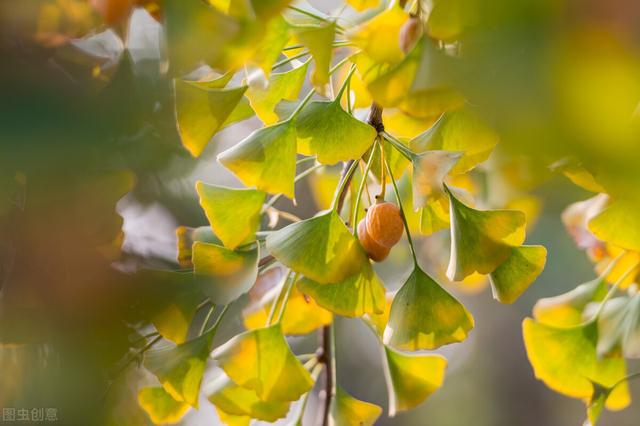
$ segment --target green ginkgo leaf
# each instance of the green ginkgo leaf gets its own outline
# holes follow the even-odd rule
[[[314,299],[318,305],[336,314],[349,317],[359,317],[365,314],[379,314],[384,311],[385,303],[385,288],[371,266],[367,261],[360,273],[348,277],[340,282],[328,284],[322,284],[305,277],[300,280],[297,285],[300,291]]]
[[[331,400],[329,424],[333,426],[373,426],[376,421],[382,412],[382,408],[374,404],[359,400],[346,393],[340,386],[337,386],[335,395]]]
[[[174,86],[176,101],[175,107],[178,130],[183,144],[188,151],[195,157],[200,155],[213,136],[222,126],[240,102],[247,87],[243,86],[232,88],[211,88],[206,85],[195,82],[180,80],[175,80]]]
[[[212,357],[218,361],[219,365],[236,384],[245,388],[254,390],[258,397],[263,401],[294,401],[312,388],[313,382],[311,376],[290,350],[279,323],[268,327],[245,332],[236,336],[213,352]]]
[[[443,184],[446,177],[461,157],[460,153],[436,150],[438,151],[427,151],[417,155],[412,159],[413,169],[412,183],[413,193],[413,205],[415,210],[425,206],[433,199],[442,197],[444,194],[444,188]]]
[[[234,251],[215,244],[200,242],[195,242],[193,246],[193,257],[194,273],[204,278],[200,284],[201,291],[212,301],[217,304],[228,304],[250,290],[257,278],[259,255],[259,243],[252,248]]]
[[[286,416],[289,410],[290,402],[267,402],[260,400],[253,390],[243,388],[234,383],[226,374],[221,374],[210,383],[204,386],[207,397],[218,409],[223,411],[228,414],[235,416],[248,416],[255,419],[273,422]]]
[[[294,101],[296,100],[304,82],[308,67],[309,61],[306,61],[303,65],[283,73],[275,73],[270,76],[267,87],[263,88],[259,86],[250,86],[246,93],[250,103],[257,116],[266,124],[272,124],[277,122],[279,118],[275,111],[276,105],[283,100]]]
[[[140,406],[149,416],[152,422],[157,425],[172,424],[179,422],[189,409],[190,405],[183,402],[177,401],[161,387],[144,387],[138,393],[138,402]]]
[[[333,44],[336,26],[335,22],[327,22],[326,24],[318,26],[303,26],[295,27],[294,32],[299,41],[309,50],[314,60],[315,65],[311,77],[311,81],[321,94],[325,92],[325,87],[329,81],[329,69],[331,62],[333,48]]]
[[[164,388],[175,400],[184,402],[196,408],[198,407],[198,398],[202,379],[213,340],[213,333],[210,331],[194,339],[179,345],[168,344],[162,347],[148,351],[145,356],[144,365],[150,372],[156,376]]]
[[[283,122],[278,124],[262,128],[254,132],[241,142],[218,155],[218,161],[232,172],[247,186],[275,194],[282,193],[290,198],[294,199],[294,183],[296,168],[296,134],[294,125],[290,122]]]
[[[263,191],[251,189],[235,189],[208,184],[198,181],[196,187],[201,205],[213,230],[227,248],[232,250],[244,243],[253,241],[260,222],[260,215],[266,195]]]
[[[177,247],[177,258],[178,262],[182,268],[189,269],[193,267],[192,258],[192,246],[195,241],[199,241],[217,244],[223,244],[220,240],[213,232],[210,226],[202,226],[194,228],[185,226],[181,226],[176,229]]]
[[[267,249],[273,256],[288,267],[310,279],[322,284],[337,283],[363,270],[369,262],[358,241],[351,233],[335,211],[323,212],[312,218],[291,224],[269,235],[266,240]]]
[[[511,255],[489,275],[494,298],[502,303],[513,303],[535,280],[544,268],[546,261],[546,256],[547,252],[544,246],[524,246],[513,247]]]
[[[522,212],[514,210],[489,210],[483,211],[472,209],[460,201],[445,187],[448,193],[450,201],[451,241],[451,252],[447,274],[448,278],[454,281],[460,281],[475,272],[482,274],[491,273],[511,255],[513,247],[521,245],[525,237],[525,217]]]
[[[311,103],[303,109],[297,119],[296,124],[298,140],[298,152],[304,155],[316,155],[319,162],[325,164],[334,164],[339,161],[343,161],[360,158],[373,143],[377,133],[373,127],[357,119],[342,109],[339,98],[333,101],[316,101]]]
[[[450,224],[449,213],[449,201],[446,196],[443,196],[428,200],[427,202],[420,210],[420,232],[424,235],[430,235],[439,231],[449,228]]]
[[[421,152],[429,150],[442,150],[460,153],[460,158],[451,169],[451,174],[459,174],[467,172],[488,158],[493,149],[499,141],[498,135],[484,123],[470,107],[464,107],[445,114],[427,131],[418,136],[411,141],[410,146],[415,152]]]
[[[568,292],[557,296],[547,298],[539,299],[534,306],[533,313],[534,317],[538,322],[553,326],[562,327],[576,326],[583,322],[583,312],[585,308],[589,303],[603,300],[609,290],[604,275],[594,280],[580,285]]]
[[[389,398],[389,416],[393,417],[397,412],[411,409],[422,403],[442,385],[444,381],[447,359],[440,355],[430,354],[405,354],[384,345],[384,357],[385,375]]]
[[[640,223],[639,206],[626,200],[616,200],[596,216],[591,219],[588,224],[589,229],[599,239],[620,247],[636,251],[640,250]]]
[[[427,29],[428,33],[432,38],[445,41],[454,41],[460,37],[468,22],[474,15],[478,11],[458,0],[448,0],[446,1],[438,0],[433,2],[433,8],[429,15],[427,23]]]
[[[601,358],[597,356],[596,347],[598,336],[597,324],[593,322],[567,328],[560,328],[539,323],[527,317],[523,323],[523,336],[528,357],[537,378],[543,381],[548,387],[564,395],[589,401],[594,393],[592,382],[600,383],[604,386],[611,386],[625,377],[625,361],[621,358]],[[621,409],[629,404],[630,398],[626,382],[616,387],[606,402],[607,409]]]
[[[395,349],[413,351],[427,349],[434,349],[446,344],[464,341],[474,325],[473,318],[463,305],[416,265],[411,273],[395,296],[391,308],[389,320],[384,335],[384,342]]]
[[[640,358],[640,292],[631,297],[619,297],[611,299],[607,302],[601,315],[598,319],[598,324],[599,336],[597,348],[599,356],[604,356],[621,352],[625,358]]]

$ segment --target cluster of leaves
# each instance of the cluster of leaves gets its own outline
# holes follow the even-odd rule
[[[457,2],[434,1],[430,11],[418,2],[346,1],[342,16],[328,16],[303,2],[292,5],[286,0],[166,0],[161,4],[142,2],[161,21],[169,73],[173,76],[177,128],[184,148],[198,158],[218,131],[255,116],[265,125],[220,154],[216,160],[238,178],[245,188],[231,188],[198,182],[196,190],[210,226],[177,229],[179,271],[141,271],[147,281],[172,288],[150,314],[156,331],[143,339],[144,366],[160,384],[139,390],[138,402],[155,424],[178,422],[205,395],[227,425],[243,425],[254,419],[272,422],[288,416],[301,425],[309,395],[325,370],[326,403],[322,423],[338,425],[372,425],[382,412],[381,407],[355,398],[338,386],[333,331],[334,316],[361,318],[377,338],[385,369],[390,415],[419,405],[443,384],[447,360],[429,351],[465,340],[475,324],[472,315],[440,282],[452,281],[467,289],[489,284],[497,301],[512,304],[535,280],[545,267],[546,251],[542,246],[525,244],[526,232],[539,209],[537,200],[524,193],[532,183],[519,181],[522,164],[491,156],[500,138],[453,82],[458,72],[462,30],[471,23]],[[589,419],[594,424],[603,408],[618,409],[630,404],[624,359],[638,356],[640,305],[634,285],[640,257],[640,223],[636,223],[636,206],[619,194],[608,194],[606,180],[569,159],[553,166],[579,185],[600,195],[570,207],[563,219],[580,247],[587,249],[601,276],[565,295],[539,301],[532,319],[524,320],[524,340],[535,375],[557,392],[587,401]],[[396,291],[387,291],[398,283],[383,283],[356,236],[356,225],[372,202],[373,190],[400,207],[412,266]],[[296,199],[296,183],[309,177],[322,210],[304,221],[275,205],[282,197]],[[231,304],[249,299],[242,313],[246,331],[214,349],[214,338]],[[286,337],[319,332],[324,339],[316,354],[294,354]],[[98,8],[109,25],[120,25],[136,2],[100,2]],[[449,245],[448,258],[422,255],[414,241],[418,236]],[[498,199],[483,191],[482,183],[494,174],[504,178],[508,196]],[[191,331],[200,309],[209,310],[196,335]],[[212,379],[205,375],[209,357],[220,367]],[[337,180],[329,166],[345,163]],[[134,56],[135,43],[129,41],[124,47]],[[628,289],[628,294],[614,297],[618,289]],[[280,220],[292,223],[277,230]],[[308,81],[311,90],[301,94]]]

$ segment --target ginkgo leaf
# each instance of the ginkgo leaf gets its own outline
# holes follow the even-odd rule
[[[585,423],[585,426],[595,426],[600,416],[602,411],[605,406],[606,402],[614,388],[612,387],[607,387],[592,381],[593,390],[593,394],[587,404],[587,419],[588,423]]]
[[[295,35],[300,42],[307,47],[313,58],[315,65],[311,77],[311,81],[320,93],[323,94],[325,90],[325,86],[329,83],[329,69],[331,62],[333,48],[332,46],[334,38],[336,26],[335,22],[330,22],[319,26],[303,26],[295,27],[294,31]]]
[[[443,197],[444,191],[444,182],[445,178],[460,159],[461,153],[436,150],[434,151],[427,151],[417,155],[412,159],[413,169],[412,183],[413,193],[413,205],[415,210],[426,205],[431,199]]]
[[[177,247],[177,258],[179,265],[183,268],[192,268],[192,246],[195,241],[199,241],[217,244],[223,244],[220,240],[213,232],[210,226],[203,226],[195,228],[181,226],[176,229]]]
[[[305,296],[294,286],[289,296],[281,321],[283,333],[287,335],[304,335],[324,326],[331,324],[333,317],[329,311],[321,307],[312,299]],[[250,307],[243,311],[244,320],[244,324],[247,329],[254,329],[263,327],[266,322],[277,292],[274,291],[268,303],[261,304],[257,307]]]
[[[379,0],[347,0],[347,3],[352,6],[355,10],[360,11],[378,6],[379,4]]]
[[[183,144],[188,151],[195,157],[200,155],[213,136],[222,126],[241,100],[247,87],[245,86],[230,88],[210,88],[203,84],[195,82],[180,80],[174,80],[174,86],[176,102],[175,106],[178,130]]]
[[[213,230],[227,248],[232,250],[244,243],[253,241],[260,222],[260,215],[266,195],[263,191],[251,189],[235,189],[208,184],[198,181],[196,187],[201,205]]]
[[[441,230],[448,229],[450,225],[449,212],[449,200],[445,195],[434,199],[428,200],[426,204],[420,209],[420,232],[424,235],[430,235]]]
[[[250,426],[251,422],[251,417],[247,416],[242,416],[232,415],[228,414],[221,410],[216,407],[216,412],[218,416],[220,421],[227,426]]]
[[[385,375],[389,398],[389,416],[393,417],[397,412],[411,409],[422,403],[443,384],[447,362],[446,358],[440,355],[430,354],[405,354],[384,345],[384,357]]]
[[[544,268],[546,261],[546,256],[547,252],[544,246],[524,246],[513,247],[511,255],[489,275],[494,298],[502,303],[513,303],[535,280]]]
[[[245,388],[254,390],[259,398],[263,401],[294,401],[312,388],[313,381],[310,375],[292,353],[285,339],[280,324],[275,324],[268,327],[245,332],[236,336],[213,352],[212,357],[218,361],[219,365],[236,384]]]
[[[576,326],[583,322],[583,312],[585,308],[589,303],[603,300],[608,290],[604,277],[600,277],[596,279],[580,285],[568,292],[557,296],[547,298],[539,299],[534,306],[533,312],[534,317],[538,322],[553,326],[562,327]]]
[[[275,73],[271,75],[267,87],[263,88],[259,86],[250,86],[246,93],[252,108],[261,120],[267,125],[275,123],[280,119],[274,111],[277,104],[283,100],[294,101],[296,100],[304,82],[308,67],[309,62],[307,60],[303,65],[283,73]]]
[[[367,87],[373,98],[385,108],[397,106],[417,117],[427,118],[436,116],[444,112],[453,110],[461,106],[464,100],[458,93],[449,88],[453,65],[449,62],[453,60],[447,57],[434,46],[433,41],[423,37],[401,61],[386,72],[381,73],[377,78],[368,81]]]
[[[339,103],[339,99],[332,101],[314,101],[302,110],[296,121],[298,141],[298,152],[305,155],[316,155],[319,162],[325,164],[334,164],[339,161],[343,161],[360,158],[365,151],[372,145],[377,134],[376,130],[371,126],[357,119],[342,109]]]
[[[573,183],[589,191],[596,193],[605,193],[606,189],[599,183],[594,173],[589,170],[576,159],[568,157],[570,158],[564,158],[553,164],[549,167],[554,171],[560,171]]]
[[[560,328],[539,323],[527,317],[523,322],[523,336],[528,357],[537,378],[541,380],[552,389],[564,395],[589,401],[594,393],[592,382],[599,383],[610,387],[625,377],[625,361],[621,358],[599,358],[596,352],[596,346],[598,338],[597,324],[593,322],[567,328]],[[623,383],[616,387],[606,402],[607,409],[621,409],[629,405],[630,399],[627,384]]]
[[[621,350],[622,356],[626,358],[640,358],[640,292],[631,297],[620,297],[611,299],[607,302],[601,315],[598,319],[598,325],[599,337],[597,347],[598,355],[603,356],[617,353]]]
[[[290,24],[281,16],[277,16],[267,21],[264,35],[261,37],[255,52],[251,56],[248,62],[259,67],[268,79],[272,67],[290,38],[289,32],[291,28]],[[253,3],[259,7],[254,6],[254,10],[261,9],[263,4],[265,6],[269,3],[262,0]],[[287,1],[278,0],[278,3],[286,5]]]
[[[180,421],[189,409],[190,405],[183,402],[177,401],[161,387],[144,387],[138,393],[138,402],[140,406],[149,416],[153,423],[157,425],[168,424],[174,424]]]
[[[378,314],[383,312],[385,301],[385,288],[369,263],[367,262],[360,273],[350,276],[339,282],[327,284],[319,283],[308,278],[302,278],[298,283],[299,290],[312,298],[322,307],[336,314],[349,317],[359,317],[365,314]]]
[[[499,136],[481,120],[471,107],[465,107],[446,113],[427,131],[418,136],[411,141],[410,146],[415,152],[421,152],[429,150],[441,150],[457,152],[461,153],[461,157],[452,168],[451,173],[456,174],[464,173],[472,169],[478,164],[486,160],[499,141]]]
[[[349,39],[357,46],[361,48],[373,61],[380,63],[389,63],[394,64],[402,60],[404,54],[400,48],[399,37],[401,28],[410,16],[400,7],[395,5],[366,22],[357,28],[349,35]],[[375,6],[377,1],[373,1]]]
[[[253,248],[233,251],[221,246],[209,243],[195,242],[193,246],[193,255],[194,273],[204,278],[200,285],[202,292],[210,298],[215,304],[228,304],[250,290],[257,278],[259,255],[259,244],[256,244]]]
[[[218,161],[235,174],[247,187],[252,187],[275,194],[282,193],[290,198],[294,199],[294,183],[296,167],[296,134],[294,125],[290,122],[285,122],[262,128],[252,133],[241,142],[218,155]]]
[[[243,388],[234,383],[226,374],[221,374],[210,383],[204,386],[206,395],[210,402],[214,404],[217,409],[234,416],[248,416],[255,419],[273,422],[286,416],[289,410],[290,402],[267,402],[260,400],[253,390]]]
[[[213,333],[210,331],[194,339],[176,346],[172,344],[148,351],[145,355],[144,366],[159,379],[164,389],[176,400],[185,402],[196,408],[198,407],[198,397],[202,380],[213,339]]]
[[[512,254],[511,248],[522,244],[525,237],[525,218],[523,213],[515,210],[488,210],[484,211],[472,209],[460,201],[445,187],[449,195],[450,203],[451,237],[451,252],[447,275],[452,281],[459,281],[474,272],[485,274],[491,273]]]
[[[416,265],[411,273],[395,296],[391,308],[389,320],[384,335],[384,342],[395,349],[413,351],[425,349],[434,349],[446,344],[464,341],[474,325],[473,318],[463,305]]]
[[[376,421],[382,412],[382,409],[377,405],[356,399],[347,393],[340,387],[340,386],[336,386],[336,395],[331,399],[329,425],[334,426],[373,426]]]
[[[427,25],[428,34],[433,38],[445,41],[455,41],[462,33],[470,16],[476,10],[468,11],[469,6],[457,0],[447,0],[445,1],[439,0],[433,2],[433,8],[429,14]]]
[[[638,205],[626,200],[616,200],[596,216],[591,219],[588,224],[589,229],[600,239],[607,242],[623,248],[636,251],[640,250],[640,218]]]
[[[337,283],[363,270],[369,262],[362,248],[335,211],[323,212],[312,218],[289,225],[269,235],[266,240],[267,249],[272,255],[286,266],[310,279],[322,284]]]

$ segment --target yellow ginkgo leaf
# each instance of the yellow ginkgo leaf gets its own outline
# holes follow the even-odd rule
[[[305,277],[323,284],[336,283],[362,271],[369,262],[364,251],[335,211],[323,212],[312,218],[289,225],[269,235],[266,241],[267,250],[277,259],[291,269],[304,275]]]
[[[620,199],[612,203],[596,216],[591,219],[588,224],[589,229],[600,239],[614,245],[631,250],[640,251],[640,223],[639,206],[626,200]]]
[[[360,11],[378,6],[380,2],[378,1],[380,0],[347,0],[347,1],[355,10]]]
[[[515,210],[489,210],[483,211],[472,209],[460,201],[447,189],[450,201],[451,237],[451,252],[447,275],[452,280],[458,281],[475,272],[483,274],[491,273],[511,255],[513,247],[521,245],[525,238],[525,218],[523,213]]]
[[[277,104],[282,100],[295,101],[304,82],[308,67],[309,61],[294,69],[281,73],[275,73],[270,76],[268,84],[265,88],[258,85],[254,86],[250,86],[246,93],[250,103],[257,116],[267,125],[274,124],[279,120],[278,116],[274,111]]]
[[[219,365],[234,382],[244,388],[254,390],[260,400],[268,402],[279,401],[294,401],[312,388],[313,382],[311,376],[291,351],[285,338],[280,324],[275,324],[269,327],[247,331],[234,337],[226,343],[214,350],[212,357],[218,361]]]
[[[389,416],[393,417],[397,412],[411,409],[423,402],[443,384],[447,362],[446,358],[440,355],[428,354],[405,354],[384,345],[384,357],[385,375],[389,398]]]
[[[200,155],[215,133],[220,129],[242,99],[243,95],[247,88],[246,86],[230,88],[212,88],[203,83],[175,79],[174,86],[176,101],[176,116],[178,129],[183,145],[195,158]]]
[[[302,293],[311,297],[322,307],[339,315],[350,317],[359,317],[365,314],[378,314],[383,312],[385,301],[385,288],[367,260],[360,273],[352,275],[337,283],[319,283],[308,278],[302,278],[298,283],[298,287]]]
[[[203,386],[206,394],[209,401],[215,405],[217,409],[234,416],[247,416],[259,420],[273,422],[286,416],[289,410],[290,402],[266,402],[259,399],[255,391],[241,387],[234,383],[226,374],[221,374],[211,382]]]
[[[290,198],[294,199],[294,183],[296,168],[296,137],[295,126],[290,122],[283,122],[278,124],[262,128],[252,133],[241,142],[218,155],[218,161],[232,172],[248,187],[255,187],[260,190],[275,194],[282,193]]]
[[[194,339],[176,346],[171,344],[147,352],[144,359],[144,366],[159,379],[164,389],[176,400],[185,402],[196,408],[198,407],[198,398],[202,379],[211,348],[214,333],[210,331]]]
[[[420,232],[427,236],[439,231],[449,228],[450,224],[449,213],[449,199],[445,196],[441,196],[428,200],[426,204],[420,209]]]
[[[181,226],[176,229],[177,247],[177,258],[179,265],[183,268],[188,269],[193,267],[192,260],[192,246],[195,241],[199,241],[217,244],[223,244],[220,240],[213,232],[210,226],[203,226],[195,228]]]
[[[311,298],[306,296],[298,291],[296,286],[291,291],[281,322],[283,331],[287,335],[304,335],[324,326],[331,324],[333,316],[330,312],[320,306]],[[266,322],[277,292],[272,291],[272,296],[267,303],[259,303],[258,306],[249,307],[243,311],[244,324],[247,329],[254,329],[263,327]]]
[[[399,37],[401,28],[407,20],[409,16],[400,6],[394,5],[357,28],[349,35],[350,40],[364,51],[374,62],[395,64],[402,60],[404,54],[400,48]]]
[[[227,304],[235,300],[248,291],[256,281],[258,271],[259,251],[259,243],[252,248],[231,250],[215,244],[196,241],[193,245],[193,258],[194,272],[200,279],[200,289],[215,304]]]
[[[318,26],[304,26],[294,27],[294,34],[301,43],[306,46],[313,58],[315,65],[311,77],[311,81],[321,95],[325,92],[325,88],[329,81],[329,71],[333,50],[333,44],[336,26],[335,22],[327,22],[326,24]]]
[[[333,426],[373,426],[375,422],[381,414],[382,410],[379,406],[363,401],[357,399],[348,394],[339,386],[337,386],[335,395],[331,400],[329,424]]]
[[[196,184],[196,189],[199,196],[200,203],[210,223],[213,230],[227,248],[232,250],[244,243],[253,241],[260,222],[260,214],[266,196],[264,192],[251,189],[236,189],[206,184],[198,180]]]
[[[175,400],[161,387],[148,387],[140,389],[138,393],[138,403],[149,416],[153,423],[157,425],[172,424],[179,422],[189,409],[189,404]]]
[[[546,262],[546,256],[547,252],[544,246],[524,246],[513,247],[511,255],[489,275],[494,298],[502,303],[513,303],[535,280],[543,270]]]
[[[228,414],[221,410],[216,407],[216,412],[218,416],[220,421],[227,426],[250,426],[251,422],[251,417],[242,415],[234,415]]]
[[[427,349],[434,349],[446,344],[464,341],[474,325],[474,319],[462,304],[445,290],[434,280],[416,265],[414,269],[395,296],[391,308],[389,320],[384,335],[384,342],[393,348],[412,351]]]
[[[593,322],[567,328],[561,328],[539,323],[527,317],[523,323],[523,335],[528,357],[537,378],[541,380],[552,389],[564,395],[589,401],[594,393],[592,382],[600,383],[605,386],[612,386],[625,377],[626,368],[624,358],[599,358],[596,352],[596,346],[598,338],[597,324]],[[625,408],[629,403],[630,399],[627,383],[621,383],[612,393],[606,402],[606,407],[613,410]]]

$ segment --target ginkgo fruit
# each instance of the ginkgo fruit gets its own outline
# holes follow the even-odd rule
[[[357,229],[358,238],[368,257],[377,262],[384,260],[388,255],[390,251],[390,248],[382,246],[372,239],[367,230],[366,222],[366,218],[362,218],[359,223]]]
[[[379,245],[388,248],[392,248],[401,238],[404,230],[404,226],[399,207],[394,204],[387,202],[381,202],[375,204],[368,209],[366,216],[366,226],[367,232],[371,239]]]
[[[134,4],[134,0],[92,0],[91,3],[96,10],[102,15],[104,20],[107,25],[111,25],[119,22],[125,19],[131,11]]]

